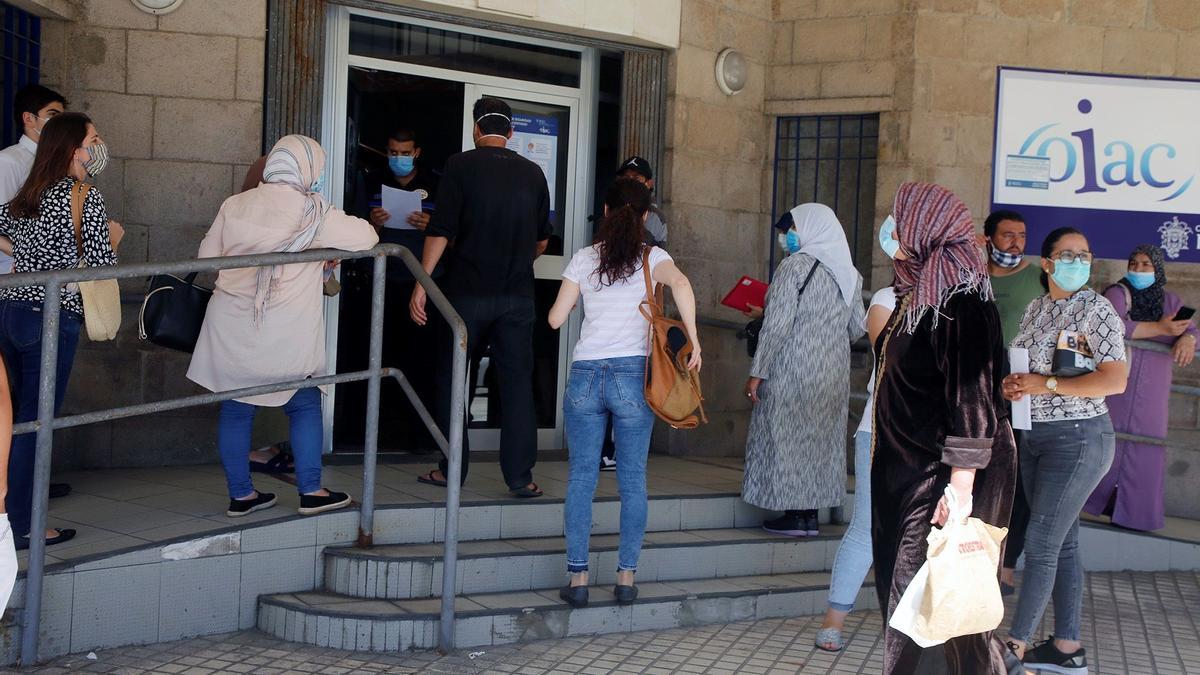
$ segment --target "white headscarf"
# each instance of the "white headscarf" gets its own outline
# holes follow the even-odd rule
[[[823,204],[807,203],[794,207],[791,212],[800,245],[799,253],[805,253],[820,261],[832,271],[840,289],[843,300],[848,304],[862,301],[855,296],[858,285],[859,274],[853,263],[845,233],[833,210]]]
[[[299,252],[307,249],[312,243],[331,206],[321,194],[312,190],[314,184],[324,171],[325,153],[317,141],[302,135],[288,135],[278,141],[268,155],[264,168],[264,183],[285,185],[305,195],[305,204],[297,234],[281,244],[274,252]],[[282,274],[283,266],[279,265],[272,267],[259,267],[257,275],[257,285],[255,299],[255,323],[261,324],[271,295]]]

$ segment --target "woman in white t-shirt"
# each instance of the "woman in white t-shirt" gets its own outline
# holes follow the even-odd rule
[[[612,416],[618,462],[617,471],[621,507],[617,578],[614,594],[620,604],[632,603],[638,593],[633,582],[646,525],[647,502],[645,470],[654,417],[642,393],[648,346],[648,323],[638,308],[647,296],[642,264],[644,249],[642,229],[650,204],[650,190],[637,180],[624,178],[616,180],[605,196],[604,216],[594,245],[578,250],[564,271],[561,289],[548,317],[551,328],[563,326],[582,295],[584,318],[564,396],[564,417],[569,455],[569,475],[565,509],[567,564],[570,582],[559,594],[573,607],[586,607],[588,600],[588,543],[592,521],[592,502],[599,474],[599,461],[607,423]],[[688,367],[699,370],[702,361],[695,323],[695,298],[689,282],[664,250],[651,246],[648,259],[653,282],[669,286],[694,349]]]

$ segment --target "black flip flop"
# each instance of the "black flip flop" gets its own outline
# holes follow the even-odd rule
[[[523,486],[520,488],[510,490],[511,495],[517,498],[525,499],[543,496],[543,491],[538,487],[536,483],[531,483],[532,487],[528,486]]]
[[[425,474],[417,477],[417,481],[424,484],[433,485],[439,487],[447,487],[447,482],[444,480],[440,480],[433,478],[433,470]]]
[[[275,454],[271,459],[266,462],[260,462],[252,460],[249,463],[251,472],[257,472],[267,474],[290,474],[295,473],[294,460],[293,456],[289,453],[281,451]]]

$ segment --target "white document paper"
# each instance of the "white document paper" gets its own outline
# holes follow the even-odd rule
[[[408,230],[416,229],[406,221],[410,213],[422,211],[421,198],[419,192],[393,188],[384,184],[381,195],[382,207],[389,215],[389,219],[382,225],[386,228]]]
[[[1018,400],[1012,402],[1012,425],[1014,429],[1031,430],[1031,397],[1027,395]],[[1029,351],[1024,348],[1009,348],[1010,373],[1029,373]]]

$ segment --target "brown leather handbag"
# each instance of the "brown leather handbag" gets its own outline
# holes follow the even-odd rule
[[[698,373],[686,367],[694,348],[682,322],[667,317],[664,312],[663,286],[652,282],[649,259],[650,247],[645,247],[642,264],[646,287],[646,299],[640,306],[640,311],[649,323],[649,350],[646,362],[644,393],[648,405],[657,416],[675,429],[692,429],[708,421],[703,408],[703,399]]]

